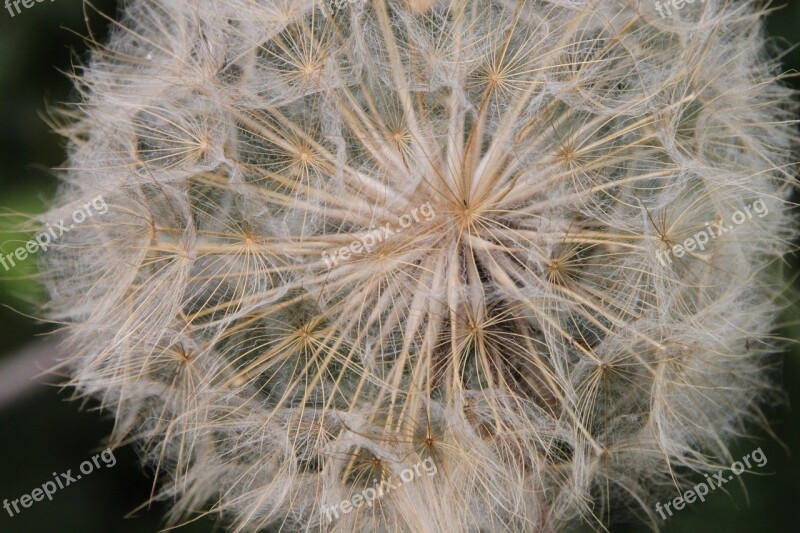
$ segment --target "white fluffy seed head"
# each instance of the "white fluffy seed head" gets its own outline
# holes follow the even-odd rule
[[[136,440],[145,459],[161,469],[159,497],[175,502],[172,519],[207,510],[224,514],[237,532],[279,524],[287,530],[376,531],[550,531],[582,519],[597,527],[630,512],[653,519],[652,504],[692,472],[709,469],[730,459],[725,443],[759,417],[759,406],[770,392],[776,288],[767,275],[795,235],[786,200],[793,184],[794,96],[780,82],[765,48],[761,14],[749,2],[698,1],[663,19],[645,2],[537,0],[377,0],[322,3],[310,0],[131,0],[105,46],[98,47],[78,80],[82,98],[69,128],[70,163],[57,204],[45,219],[54,221],[101,194],[110,208],[68,233],[44,256],[52,319],[66,323],[75,355],[69,361],[75,387],[116,414],[115,441]],[[339,504],[385,482],[398,486],[346,513]],[[437,468],[403,483],[399,475],[425,461]]]

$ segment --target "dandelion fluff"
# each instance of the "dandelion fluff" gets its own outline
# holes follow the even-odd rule
[[[596,528],[632,513],[657,525],[652,504],[698,473],[732,460],[725,444],[761,419],[760,405],[771,396],[777,287],[767,272],[787,252],[795,231],[786,201],[793,185],[794,96],[782,83],[763,36],[763,14],[749,2],[695,2],[663,19],[645,1],[379,0],[322,3],[310,0],[126,1],[106,45],[98,45],[78,77],[80,102],[70,110],[68,171],[48,221],[101,194],[110,208],[69,233],[44,258],[50,316],[69,332],[71,384],[117,416],[113,443],[133,441],[159,473],[157,498],[173,502],[170,521],[208,511],[224,516],[234,532],[277,527],[287,531],[554,531],[584,520]],[[345,512],[340,504],[388,479],[398,488]],[[399,483],[400,473],[427,459],[437,472]]]

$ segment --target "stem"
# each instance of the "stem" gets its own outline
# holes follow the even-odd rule
[[[41,390],[39,386],[53,381],[54,375],[51,371],[62,357],[61,349],[58,342],[51,338],[45,340],[37,340],[0,360],[0,410],[7,408],[20,401],[25,397]]]

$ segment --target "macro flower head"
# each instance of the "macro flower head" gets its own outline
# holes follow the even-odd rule
[[[773,395],[774,331],[781,285],[772,275],[796,233],[787,201],[794,185],[795,97],[784,85],[763,33],[763,14],[750,2],[698,1],[663,19],[648,2],[605,0],[369,0],[357,3],[300,0],[131,0],[75,79],[81,100],[65,113],[70,162],[49,219],[101,194],[109,210],[64,237],[44,259],[50,314],[69,334],[71,385],[116,415],[113,443],[134,442],[158,474],[155,498],[173,501],[172,522],[204,512],[222,514],[234,532],[276,528],[289,531],[555,531],[583,521],[597,528],[631,515],[656,524],[651,504],[700,472],[710,472],[730,457],[727,443],[762,419],[761,408]],[[425,461],[436,469],[360,506],[353,496]],[[333,517],[324,510],[352,500],[352,509]],[[751,215],[726,232],[736,212]]]

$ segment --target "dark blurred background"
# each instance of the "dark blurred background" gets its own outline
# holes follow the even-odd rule
[[[7,242],[23,238],[12,230],[21,222],[14,212],[35,213],[43,210],[56,189],[50,170],[64,161],[64,141],[51,132],[45,120],[47,107],[71,99],[71,84],[63,73],[86,57],[86,22],[100,41],[108,22],[102,15],[115,16],[115,1],[93,0],[96,11],[76,0],[35,3],[12,18],[0,1],[0,235],[0,243],[7,254],[21,244]],[[53,472],[77,471],[80,464],[102,449],[103,438],[111,432],[112,420],[89,405],[67,400],[70,393],[48,385],[29,386],[13,377],[18,369],[12,357],[50,329],[35,319],[37,301],[42,299],[41,289],[30,278],[35,261],[29,260],[9,273],[0,267],[0,501],[16,499],[51,479]],[[796,348],[785,358],[784,380],[790,404],[767,412],[778,441],[761,430],[758,439],[739,442],[732,455],[739,458],[760,446],[768,459],[768,464],[757,472],[769,475],[743,475],[744,487],[730,483],[709,495],[705,502],[689,505],[665,523],[664,532],[800,532],[800,393],[800,349]],[[0,533],[51,532],[156,532],[163,528],[164,504],[137,510],[151,495],[152,473],[140,465],[134,452],[127,446],[114,452],[118,463],[112,468],[103,467],[55,494],[52,501],[40,501],[12,518],[0,507]],[[800,0],[791,2],[770,16],[767,28],[779,47],[787,51],[800,42]],[[785,336],[800,340],[800,302],[785,313]],[[182,533],[207,532],[216,529],[210,518],[179,528]],[[800,50],[793,50],[783,58],[787,70],[800,70]],[[618,526],[613,532],[643,531],[643,526]],[[13,390],[18,386],[27,391],[23,395]],[[31,353],[30,364],[36,364],[36,355]],[[798,272],[796,259],[792,270]],[[793,81],[800,90],[800,80]]]

